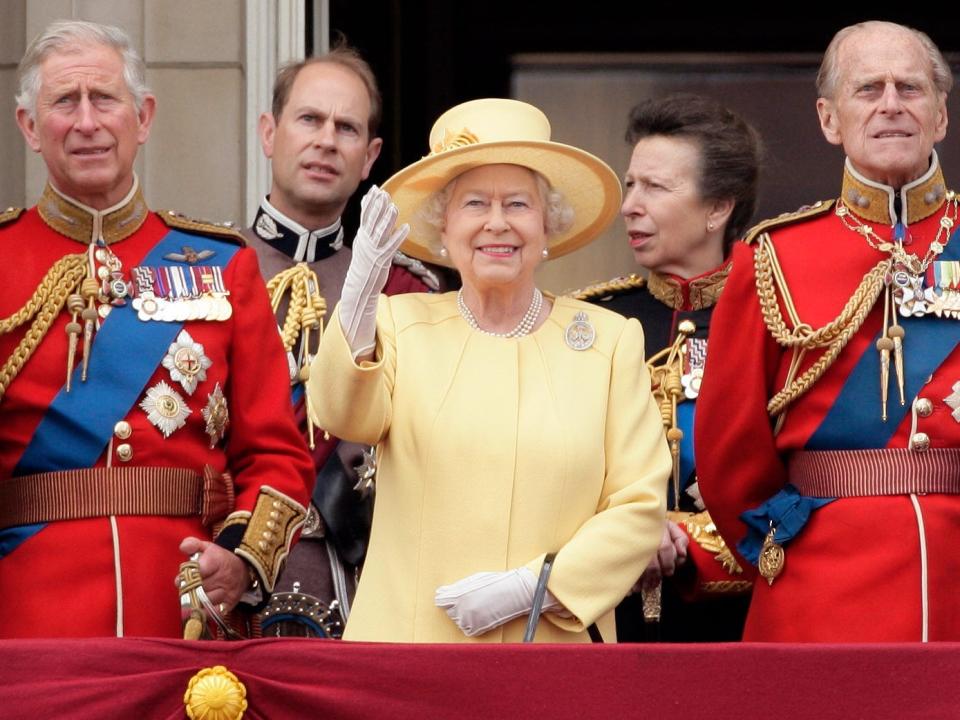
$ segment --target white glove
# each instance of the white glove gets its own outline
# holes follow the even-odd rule
[[[377,298],[386,283],[392,259],[409,232],[407,223],[394,230],[398,212],[388,193],[373,185],[361,201],[360,226],[353,241],[351,262],[346,275],[340,302],[339,318],[346,339],[352,351],[354,359],[372,350],[375,346],[375,335]]]
[[[452,584],[438,587],[435,594],[435,605],[445,609],[446,613],[468,637],[476,636],[501,625],[515,618],[529,614],[532,608],[537,579],[530,569],[523,567],[503,572],[482,572],[471,575]],[[548,590],[544,599],[542,611],[561,610],[562,606]]]

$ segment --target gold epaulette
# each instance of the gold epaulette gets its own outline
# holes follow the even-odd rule
[[[407,255],[397,250],[393,259],[393,264],[403,268],[422,281],[430,291],[437,292],[440,288],[440,281],[438,275],[429,268],[420,260]]]
[[[772,229],[785,226],[790,224],[826,213],[834,207],[835,199],[825,201],[819,201],[809,206],[805,206],[793,212],[784,213],[774,218],[762,221],[746,232],[743,243],[751,244],[762,234],[768,232]]]
[[[567,293],[569,297],[583,301],[611,296],[634,289],[643,288],[646,284],[646,279],[636,274],[618,277],[604,282],[595,284]]]
[[[9,207],[0,213],[0,226],[10,223],[19,218],[24,211],[24,208],[14,207]]]
[[[189,218],[174,210],[162,210],[157,213],[163,221],[170,227],[204,235],[212,236],[229,241],[241,246],[246,246],[246,240],[239,231],[230,223],[217,223]]]

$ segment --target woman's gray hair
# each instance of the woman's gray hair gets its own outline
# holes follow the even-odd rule
[[[819,97],[833,100],[840,77],[840,68],[838,62],[839,49],[845,40],[860,30],[886,28],[891,30],[895,29],[912,34],[923,48],[931,64],[932,80],[937,90],[945,94],[950,92],[953,82],[952,71],[938,47],[927,34],[911,27],[891,22],[874,20],[855,24],[843,28],[835,34],[825,52],[816,79],[816,85]]]
[[[131,39],[124,31],[117,27],[79,20],[55,21],[30,43],[18,67],[19,91],[15,99],[18,107],[24,109],[31,118],[35,118],[37,99],[40,89],[40,66],[51,54],[78,52],[78,46],[100,45],[114,49],[122,58],[124,69],[124,79],[139,112],[149,89],[146,84],[144,62],[133,46]]]
[[[547,236],[563,233],[572,226],[574,219],[574,211],[562,192],[551,186],[545,177],[531,168],[544,209],[544,225]],[[439,231],[443,231],[447,207],[457,178],[454,178],[442,189],[431,195],[418,212],[418,219]],[[439,253],[439,245],[432,249],[435,253]]]

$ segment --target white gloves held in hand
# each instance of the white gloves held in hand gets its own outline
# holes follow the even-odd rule
[[[346,275],[341,297],[339,315],[342,329],[355,358],[372,350],[375,345],[375,328],[377,299],[387,280],[392,259],[409,232],[409,226],[405,223],[399,228],[393,229],[399,214],[388,193],[373,185],[362,199],[361,204],[360,226],[353,241],[351,262]]]
[[[436,588],[435,604],[443,609],[468,637],[479,635],[518,617],[529,614],[532,608],[537,579],[530,569],[523,567],[503,572],[484,572],[473,574],[454,583]],[[542,611],[559,610],[563,607],[548,590],[544,600]]]

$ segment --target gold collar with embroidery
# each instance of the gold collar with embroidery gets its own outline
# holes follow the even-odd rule
[[[906,225],[917,222],[936,213],[944,204],[947,190],[937,155],[934,150],[929,169],[920,177],[904,186],[898,191],[891,187],[867,179],[854,169],[849,158],[846,159],[841,197],[850,210],[863,219],[872,222],[891,225],[898,221],[894,210],[895,198],[900,197],[902,210],[902,220]]]
[[[685,280],[672,275],[661,274],[655,271],[650,271],[647,284],[650,292],[657,300],[676,310],[703,310],[716,304],[724,287],[732,265],[728,260],[720,268],[689,280]]]
[[[114,206],[101,211],[88,207],[62,194],[48,182],[37,204],[38,212],[45,223],[58,232],[72,239],[85,244],[94,242],[101,237],[108,244],[125,239],[138,230],[146,219],[148,210],[136,176],[131,190],[121,202]]]

